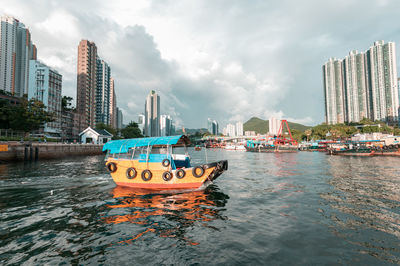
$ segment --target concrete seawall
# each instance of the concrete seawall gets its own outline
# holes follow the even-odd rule
[[[0,162],[15,161],[31,161],[43,159],[50,159],[61,158],[70,156],[91,155],[98,155],[102,154],[102,149],[103,145],[91,144],[69,144],[47,143],[34,143],[4,142],[0,142]]]

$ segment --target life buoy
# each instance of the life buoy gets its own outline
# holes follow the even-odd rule
[[[141,174],[141,178],[142,176],[143,181],[147,181],[151,180],[152,176],[152,174],[150,170],[144,170]],[[147,174],[147,178],[146,176]]]
[[[137,172],[136,169],[131,167],[132,168],[128,168],[126,172],[126,177],[129,179],[133,179],[137,176]]]
[[[196,166],[198,167],[194,167],[192,170],[192,173],[194,177],[199,178],[203,176],[204,172],[204,168],[200,166]],[[198,173],[198,170],[200,170],[200,173]]]
[[[178,169],[175,173],[176,177],[179,179],[181,179],[185,177],[186,172],[182,169]]]
[[[170,164],[170,160],[166,158],[166,160],[165,158],[162,162],[162,164],[164,167],[168,167]]]
[[[116,172],[117,168],[117,167],[116,163],[112,162],[108,163],[107,162],[106,166],[109,172],[112,173]]]
[[[171,172],[167,171],[165,171],[162,175],[163,180],[165,181],[169,181],[171,180],[173,176]]]

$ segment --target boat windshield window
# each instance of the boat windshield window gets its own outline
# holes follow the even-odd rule
[[[137,147],[135,150],[133,157],[133,159],[139,159],[141,153],[142,154],[147,154],[147,146],[143,146],[145,147]]]
[[[165,147],[153,147],[151,151],[152,154],[166,154],[167,152],[167,148]]]

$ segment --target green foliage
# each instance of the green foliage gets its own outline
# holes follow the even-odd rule
[[[95,127],[96,129],[105,130],[112,134],[113,136],[117,136],[118,134],[117,130],[112,127],[109,125],[107,125],[103,123],[97,123]]]
[[[259,118],[255,117],[253,117],[244,123],[243,127],[244,131],[254,131],[257,133],[262,134],[266,134],[269,130],[269,121],[267,120],[263,120]],[[297,123],[288,122],[288,124],[291,130],[297,130],[301,132],[303,132],[312,127],[302,125]]]
[[[121,134],[123,138],[139,138],[144,136],[141,134],[141,130],[139,129],[138,124],[132,121],[125,127],[126,128],[121,129]]]
[[[54,116],[45,110],[45,105],[40,101],[33,99],[28,101],[26,98],[22,98],[20,104],[14,105],[10,105],[9,101],[3,100],[0,101],[0,127],[23,131],[27,133],[31,131],[37,130],[45,125],[43,124],[54,121]]]
[[[73,110],[72,106],[72,102],[73,98],[68,96],[63,96],[62,99],[62,110],[65,111],[69,111]]]

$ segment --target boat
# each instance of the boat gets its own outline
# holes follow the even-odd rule
[[[227,150],[245,151],[246,151],[246,149],[244,145],[237,145],[229,144],[225,146],[224,149]]]
[[[201,151],[202,147],[199,145],[197,145],[193,148],[197,151]]]
[[[353,142],[351,143],[345,143],[343,148],[330,148],[327,153],[331,155],[352,156],[400,156],[400,144],[382,145],[384,144],[370,145],[366,145],[366,142]]]
[[[193,166],[191,163],[187,148],[190,143],[189,137],[183,135],[173,136],[143,138],[116,140],[107,142],[103,147],[103,152],[107,152],[106,159],[106,166],[116,184],[120,186],[148,189],[164,190],[165,189],[197,189],[213,181],[228,169],[228,160],[223,160],[211,163],[200,164]]]

